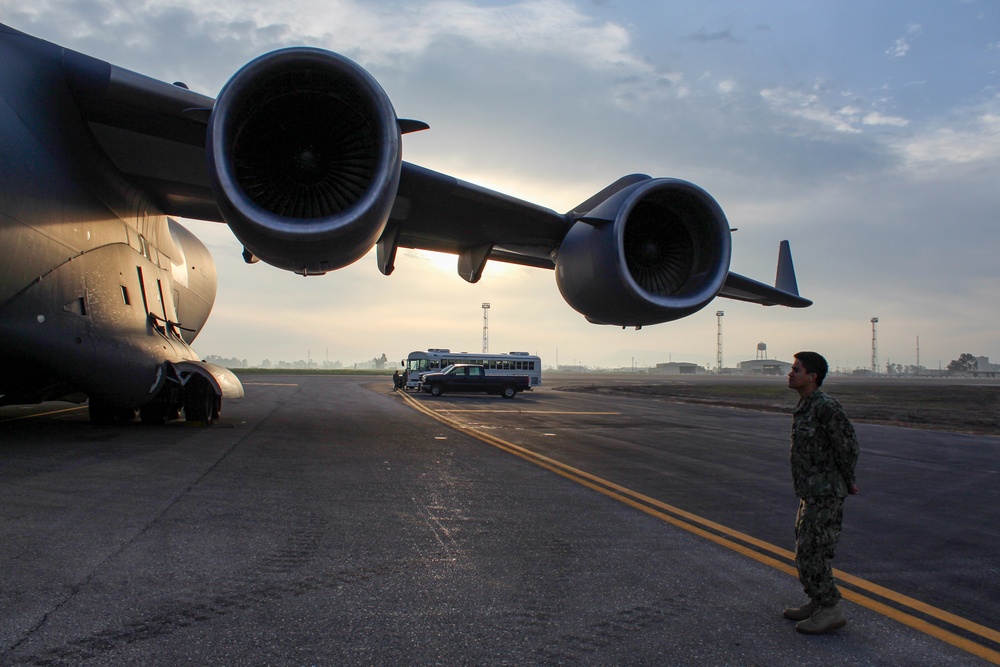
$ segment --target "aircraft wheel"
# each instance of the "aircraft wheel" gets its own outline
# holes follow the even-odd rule
[[[88,404],[88,411],[91,424],[95,426],[107,426],[114,425],[116,421],[116,412],[114,408],[102,402],[91,399]]]
[[[195,376],[186,384],[184,392],[184,405],[185,419],[190,422],[203,422],[207,424],[212,423],[215,412],[215,396],[206,380],[200,376]]]
[[[143,405],[139,408],[140,418],[141,422],[146,425],[155,426],[164,424],[166,420],[166,407],[162,404],[154,401]]]

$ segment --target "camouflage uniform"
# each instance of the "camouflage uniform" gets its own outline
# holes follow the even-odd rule
[[[855,468],[859,453],[859,447],[853,427],[839,403],[818,388],[800,401],[793,414],[790,459],[795,492],[801,500],[795,525],[796,545],[796,561],[800,580],[807,595],[821,606],[829,607],[839,603],[841,596],[834,581],[831,564],[841,532],[844,500],[855,481]]]

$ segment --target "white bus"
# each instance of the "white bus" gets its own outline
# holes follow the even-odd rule
[[[541,385],[541,361],[539,357],[525,352],[513,352],[502,354],[452,352],[448,349],[431,348],[426,351],[415,351],[410,353],[407,359],[401,362],[407,373],[406,389],[414,389],[418,388],[420,373],[436,372],[450,365],[458,363],[476,364],[486,367],[488,375],[524,375],[529,376],[531,387]]]

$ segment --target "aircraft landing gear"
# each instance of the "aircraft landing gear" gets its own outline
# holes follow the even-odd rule
[[[190,422],[203,422],[210,425],[217,415],[216,397],[207,380],[199,375],[193,375],[184,387],[184,405],[185,419]]]
[[[95,426],[110,426],[118,424],[126,424],[131,422],[135,419],[136,411],[134,408],[123,408],[111,406],[99,400],[90,399],[88,402],[88,411],[91,424]]]

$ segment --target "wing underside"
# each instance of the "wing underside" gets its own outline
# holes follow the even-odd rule
[[[331,52],[305,48],[280,50],[254,60],[234,76],[214,99],[3,28],[5,39],[19,40],[62,68],[69,89],[97,147],[130,185],[142,190],[166,215],[226,222],[245,246],[244,256],[307,275],[332,271],[364,255],[375,243],[379,270],[391,274],[398,247],[421,249],[458,255],[457,271],[466,281],[477,282],[489,260],[555,270],[560,290],[569,303],[593,322],[638,326],[684,317],[718,296],[767,305],[804,307],[812,302],[799,296],[786,243],[782,248],[774,287],[728,271],[730,254],[729,225],[716,201],[695,185],[675,179],[653,179],[640,173],[623,177],[566,214],[400,160],[398,147],[386,153],[383,145],[399,146],[401,134],[426,128],[424,123],[399,119],[376,82],[356,64]],[[350,197],[322,214],[278,212],[255,193],[285,182],[294,189],[314,180],[313,146],[328,147],[351,144],[360,148],[373,180],[356,184]],[[245,178],[248,163],[256,173],[275,180],[260,187]],[[331,159],[331,176],[344,180],[357,178]],[[361,141],[346,132],[367,131],[371,136]],[[336,118],[357,119],[358,123],[332,122]],[[291,173],[279,173],[283,165],[292,165]]]

